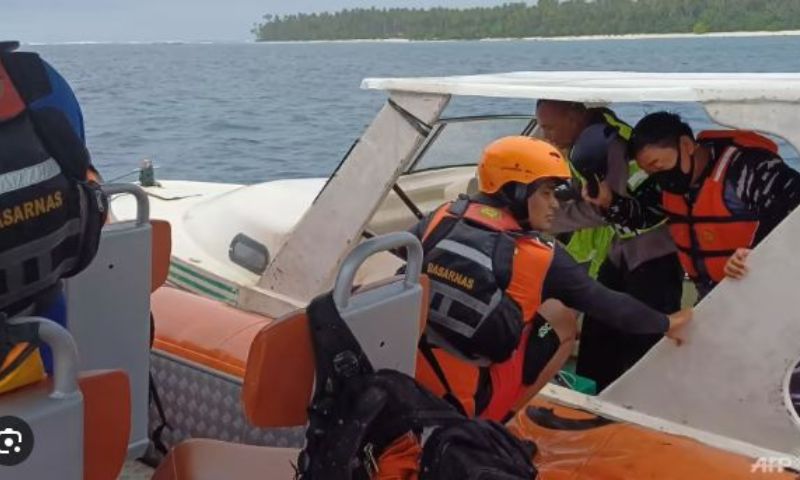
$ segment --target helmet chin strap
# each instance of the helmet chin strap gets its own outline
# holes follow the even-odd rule
[[[528,185],[515,184],[517,185],[508,185],[496,193],[495,198],[507,207],[517,222],[526,227],[529,222],[528,215],[527,195],[528,189]]]
[[[517,222],[521,224],[522,226],[526,226],[529,222],[527,202],[521,205],[517,203],[510,206],[509,209]]]

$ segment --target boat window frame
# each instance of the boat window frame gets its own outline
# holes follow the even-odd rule
[[[453,123],[462,123],[474,121],[497,120],[507,119],[511,120],[516,119],[528,119],[528,122],[519,135],[529,135],[533,132],[537,125],[536,117],[531,114],[485,114],[481,115],[476,115],[449,117],[441,118],[434,123],[430,133],[421,146],[414,155],[414,158],[407,169],[400,176],[410,175],[422,172],[438,170],[448,168],[476,166],[478,163],[472,163],[454,164],[445,166],[416,169],[415,168],[424,157],[439,136],[448,124]]]

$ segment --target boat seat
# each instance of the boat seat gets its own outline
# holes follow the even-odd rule
[[[238,480],[293,479],[295,472],[292,464],[297,461],[298,449],[253,446],[208,439],[189,439],[174,447],[160,465],[151,480],[172,480],[176,479],[213,480],[233,479]]]
[[[375,368],[393,368],[413,375],[416,358],[416,345],[427,318],[429,285],[426,277],[420,275],[422,256],[421,246],[416,238],[405,232],[370,239],[358,245],[342,264],[333,292],[333,297],[341,316],[351,329]],[[262,327],[253,340],[247,360],[242,397],[245,414],[251,424],[262,428],[300,426],[307,424],[307,407],[312,396],[314,377],[314,357],[306,311],[298,311]],[[191,439],[173,448],[155,472],[152,480],[206,480],[236,478],[241,480],[270,478],[278,480],[295,478],[293,464],[296,460],[298,451],[294,449],[241,445],[206,439]],[[392,279],[360,289],[351,295],[352,282],[358,268],[367,257],[375,253],[405,245],[409,250],[409,263],[406,276]]]
[[[264,326],[274,322],[270,318],[257,314],[241,310],[220,302],[168,286],[159,289],[152,294],[152,309],[155,325],[155,335],[153,349],[191,361],[199,365],[240,378],[244,378],[248,352],[255,336]]]
[[[103,228],[97,253],[90,265],[79,274],[64,281],[66,298],[67,326],[80,351],[78,369],[82,371],[118,369],[126,372],[130,383],[132,417],[128,453],[130,458],[140,457],[148,447],[148,401],[151,292],[163,280],[169,261],[169,223],[150,220],[148,198],[140,188],[131,184],[103,184],[102,189],[108,195],[133,195],[137,200],[137,215],[135,220],[108,223]]]
[[[127,374],[120,370],[99,370],[95,371],[82,372],[78,378],[79,386],[83,396],[84,410],[84,480],[103,480],[115,478],[120,474],[128,453],[128,441],[131,430],[131,399],[130,384]]]
[[[152,239],[151,262],[151,293],[163,286],[168,277],[171,260],[172,244],[172,233],[170,223],[164,220],[150,219]]]
[[[58,478],[66,480],[107,480],[119,476],[126,458],[131,427],[131,392],[127,374],[121,370],[89,371],[78,374],[78,357],[74,339],[66,329],[52,321],[37,317],[29,317],[11,320],[16,323],[38,322],[40,339],[51,347],[54,360],[54,375],[37,383],[0,395],[0,413],[21,418],[31,427],[35,445],[28,459],[13,467],[14,478],[52,478],[53,472],[58,472]]]

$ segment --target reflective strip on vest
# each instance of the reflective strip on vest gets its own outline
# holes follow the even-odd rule
[[[50,158],[42,162],[17,170],[8,172],[4,174],[0,174],[0,194],[5,194],[36,185],[51,179],[63,172],[54,158]]]
[[[473,336],[487,318],[489,314],[499,303],[502,297],[502,292],[499,290],[494,294],[488,304],[482,302],[469,295],[464,293],[457,289],[437,281],[431,281],[431,292],[442,294],[445,299],[435,308],[431,308],[430,313],[432,322],[437,323],[459,333],[468,338]],[[448,313],[453,301],[455,301],[467,307],[476,312],[480,315],[480,319],[476,325],[471,326],[462,321],[456,320]]]
[[[476,263],[484,267],[488,270],[492,270],[493,266],[492,259],[482,252],[472,247],[447,239],[445,239],[436,244],[436,248],[442,249],[463,257],[467,258]]]
[[[603,118],[608,125],[615,129],[619,136],[623,139],[627,141],[629,140],[632,134],[632,127],[625,122],[616,117],[612,112],[607,110],[602,113]]]
[[[720,182],[724,178],[723,176],[726,171],[730,161],[737,149],[733,148],[727,148],[719,161],[712,174],[713,180],[715,182]]]

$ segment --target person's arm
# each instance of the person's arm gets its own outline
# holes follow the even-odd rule
[[[562,248],[556,246],[552,263],[544,281],[542,299],[555,298],[567,305],[624,332],[639,334],[666,333],[671,326],[668,316],[653,309],[629,295],[612,290],[593,280],[586,273]]]
[[[633,229],[642,230],[659,224],[664,221],[665,215],[661,203],[662,191],[654,180],[648,179],[637,191],[635,197],[623,196],[613,192],[610,204],[605,211],[605,218],[610,222]]]
[[[726,175],[726,180],[746,209],[756,214],[760,223],[755,239],[755,245],[759,242],[770,232],[800,204],[800,173],[790,167],[780,158],[762,150],[744,150],[732,160]],[[747,259],[751,250],[747,248],[740,248],[727,260],[724,270],[725,276],[737,279],[743,279],[748,272]]]
[[[766,228],[762,229],[765,235],[770,231],[793,211],[800,203],[800,173],[789,166],[779,157],[770,154],[762,150],[743,150],[732,162],[727,173],[727,179],[731,179],[736,193],[748,210],[755,212],[759,219]]]
[[[557,212],[551,228],[548,233],[555,234],[570,232],[581,229],[602,226],[607,224],[605,220],[597,208],[581,199],[578,191],[578,199],[572,199],[560,202],[560,207]]]

